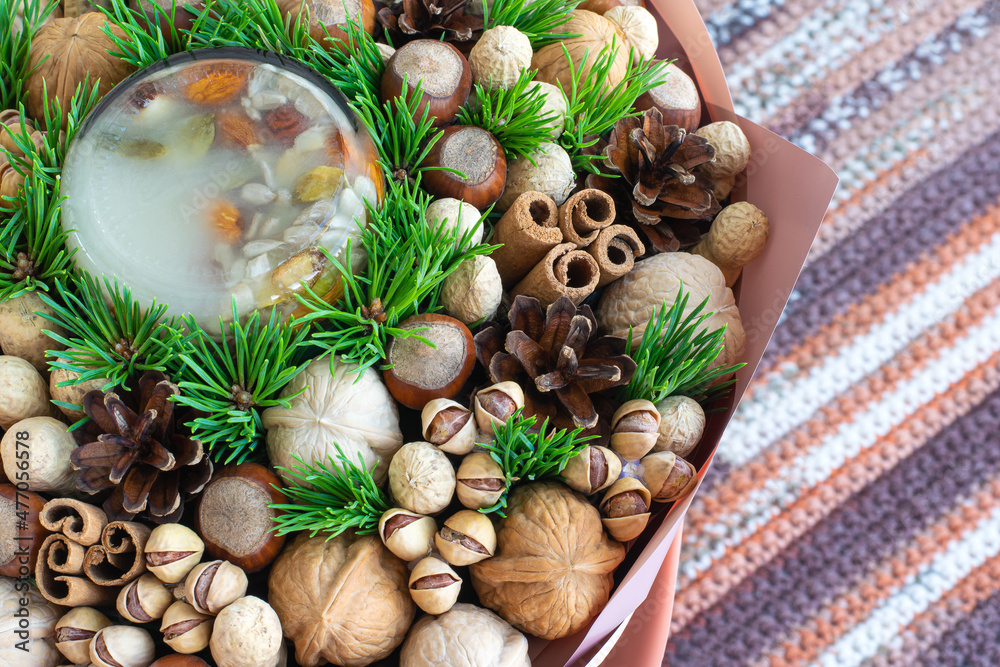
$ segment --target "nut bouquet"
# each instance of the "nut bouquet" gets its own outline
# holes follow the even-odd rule
[[[0,598],[0,657],[15,666],[193,667],[566,664],[542,654],[547,642],[585,641],[646,545],[683,512],[714,450],[744,364],[747,338],[735,295],[744,268],[770,248],[768,213],[742,197],[754,144],[735,119],[714,119],[690,68],[659,56],[664,28],[640,0],[401,0],[14,1],[0,13],[0,47],[6,65],[0,90]]]

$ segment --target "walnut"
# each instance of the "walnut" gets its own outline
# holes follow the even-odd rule
[[[414,618],[415,606],[408,592],[409,573],[405,564],[387,550],[377,536],[357,536],[345,533],[329,540],[323,534],[311,538],[303,533],[288,547],[273,565],[269,581],[269,600],[279,617],[285,634],[295,645],[297,662],[305,667],[315,667],[327,661],[345,667],[367,665],[388,656],[402,641]]]
[[[439,616],[425,616],[416,623],[403,646],[400,657],[400,667],[527,667],[531,664],[528,655],[528,642],[522,634],[491,612],[470,604],[457,603],[447,612]]]
[[[576,176],[573,169],[571,158],[565,150],[557,144],[544,141],[530,158],[522,156],[510,162],[507,171],[505,189],[497,204],[502,211],[510,208],[519,196],[530,191],[540,192],[550,197],[556,204],[561,206],[576,187]]]
[[[443,282],[441,294],[441,302],[447,313],[469,326],[493,316],[501,302],[503,293],[500,275],[494,260],[488,256],[477,255],[463,261]]]
[[[769,235],[769,223],[765,214],[750,202],[737,202],[726,207],[717,215],[709,231],[691,251],[710,260],[724,272],[727,286],[732,287],[741,273],[743,267],[758,257],[763,251]]]
[[[713,179],[719,179],[723,177],[734,176],[747,168],[751,154],[751,149],[749,141],[738,125],[729,121],[719,121],[707,125],[697,130],[695,134],[704,138],[716,149],[716,156],[714,161],[701,165],[698,169]]]
[[[641,57],[648,59],[655,57],[659,44],[658,26],[655,17],[642,6],[622,6],[613,8],[605,13],[604,17],[616,25],[625,35],[628,44],[635,48],[634,58],[637,60]]]
[[[528,37],[513,27],[502,25],[485,31],[472,48],[468,58],[474,82],[488,89],[502,88],[509,89],[515,84],[523,71],[531,66],[532,46]]]
[[[572,18],[560,28],[560,32],[578,35],[543,47],[536,52],[530,66],[537,71],[535,80],[561,86],[563,90],[569,90],[572,72],[566,56],[567,51],[576,71],[582,71],[585,77],[597,61],[602,49],[614,42],[618,48],[604,84],[609,89],[621,82],[627,71],[629,60],[629,51],[624,33],[611,21],[596,13],[579,9],[572,12]]]
[[[625,547],[605,535],[598,511],[581,496],[559,483],[534,483],[518,487],[511,495],[506,518],[501,523],[495,557],[470,565],[473,585],[482,603],[519,629],[544,639],[557,639],[578,632],[606,606],[613,583],[613,573],[624,557]]]

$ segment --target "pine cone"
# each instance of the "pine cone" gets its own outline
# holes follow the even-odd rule
[[[516,381],[525,389],[525,415],[549,418],[556,427],[592,429],[597,424],[599,415],[589,394],[629,383],[637,365],[626,353],[626,340],[611,336],[593,337],[597,329],[597,322],[589,306],[576,307],[569,298],[562,296],[544,312],[537,298],[518,295],[509,313],[511,330],[505,334],[501,326],[493,321],[475,336],[478,358],[487,369],[493,382]]]
[[[587,186],[607,191],[617,199],[620,211],[631,211],[635,221],[643,225],[657,225],[667,219],[696,220],[711,220],[721,208],[713,193],[711,181],[692,170],[697,166],[715,159],[715,149],[704,139],[673,125],[664,125],[659,109],[651,108],[638,117],[628,117],[617,122],[604,149],[607,170],[620,176],[616,178],[592,174],[587,177]]]
[[[83,409],[91,421],[84,427],[73,431],[79,445],[71,454],[71,463],[78,471],[77,488],[92,495],[111,488],[111,496],[103,503],[110,520],[129,520],[145,510],[149,519],[157,523],[175,523],[183,514],[184,502],[199,493],[211,478],[213,466],[200,441],[193,438],[184,424],[195,416],[168,399],[181,391],[162,372],[148,371],[139,379],[138,388],[124,393],[124,399],[114,392],[89,391],[83,398]]]
[[[484,27],[482,18],[464,13],[470,0],[403,0],[380,8],[377,15],[380,22],[396,47],[412,40],[426,38],[439,39],[443,36],[445,41],[458,42],[460,47],[466,44],[469,48],[482,32]]]

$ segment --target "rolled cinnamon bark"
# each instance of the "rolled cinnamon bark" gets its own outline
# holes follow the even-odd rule
[[[513,288],[512,297],[521,294],[535,297],[546,307],[561,296],[565,295],[578,305],[596,290],[600,276],[600,269],[594,258],[585,251],[577,249],[572,243],[563,243],[550,250],[528,275]]]
[[[117,589],[99,586],[82,575],[85,548],[62,535],[49,535],[42,545],[35,570],[36,582],[40,593],[52,603],[69,607],[92,606],[105,606],[113,603],[117,595]]]
[[[598,287],[602,287],[630,272],[634,266],[635,258],[642,255],[645,249],[636,232],[631,228],[625,225],[612,225],[600,231],[596,240],[587,248],[587,252],[595,259],[600,269],[600,276]]]
[[[613,199],[605,192],[595,189],[586,189],[573,194],[559,209],[559,225],[563,235],[564,242],[573,243],[579,248],[585,248],[596,240],[601,230],[611,225],[617,217]]]
[[[54,533],[61,533],[73,541],[86,547],[95,544],[100,540],[102,532],[108,522],[107,516],[102,509],[77,500],[66,498],[59,498],[47,502],[43,508],[40,517],[40,521],[45,528]]]
[[[108,524],[102,534],[101,543],[90,547],[87,551],[84,563],[84,572],[89,579],[101,586],[121,586],[137,578],[146,571],[144,548],[151,531],[147,526],[138,523],[117,521]]]
[[[491,255],[496,263],[504,287],[508,289],[524,277],[554,247],[562,242],[562,233],[559,228],[558,217],[558,208],[553,200],[541,192],[529,191],[519,196],[497,224],[491,242],[504,244]]]

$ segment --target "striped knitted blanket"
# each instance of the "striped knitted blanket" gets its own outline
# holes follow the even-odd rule
[[[839,173],[842,183],[758,374],[724,438],[713,466],[687,517],[667,666],[959,667],[1000,665],[1000,122],[1000,0],[697,0],[722,57],[738,111],[818,155]]]

